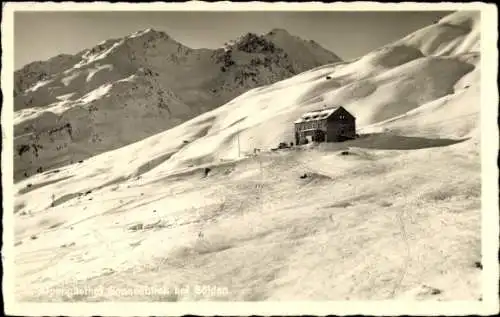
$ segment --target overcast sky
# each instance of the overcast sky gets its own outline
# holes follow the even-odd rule
[[[431,11],[411,12],[391,11],[387,12],[341,12],[337,11],[301,12],[178,12],[169,11],[159,12],[120,12],[105,11],[95,12],[16,12],[14,18],[14,61],[16,70],[29,62],[47,59],[61,53],[74,53],[93,46],[106,39],[121,37],[142,29],[151,28],[165,32],[178,41],[192,48],[219,48],[226,42],[248,32],[265,33],[274,28],[282,28],[304,39],[314,40],[324,47],[332,51],[345,60],[357,57],[432,23],[449,12],[435,12]]]

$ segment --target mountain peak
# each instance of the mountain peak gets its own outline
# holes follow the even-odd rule
[[[156,30],[152,28],[145,28],[147,29],[140,30],[133,33],[126,37],[131,38],[147,36],[159,37],[166,38],[170,38],[168,34],[163,31]]]

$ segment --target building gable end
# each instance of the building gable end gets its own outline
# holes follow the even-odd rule
[[[355,120],[356,118],[349,112],[344,108],[341,106],[333,112],[331,114],[328,118],[328,120],[342,115],[347,117],[348,120]]]

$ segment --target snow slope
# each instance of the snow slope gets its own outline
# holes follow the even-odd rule
[[[119,39],[111,39],[75,55],[60,55],[45,62],[31,63],[15,73],[15,145],[22,155],[15,155],[15,176],[31,175],[38,169],[45,170],[66,165],[88,157],[132,143],[166,130],[195,116],[217,107],[251,88],[272,83],[318,66],[340,60],[337,56],[314,43],[307,42],[281,30],[271,32],[265,35],[247,34],[228,47],[215,50],[189,48],[176,41],[163,32],[147,29]]]
[[[396,43],[419,48],[425,55],[454,55],[480,51],[480,11],[459,11],[443,18],[437,23],[422,29],[416,32],[411,34]]]
[[[480,198],[481,194],[478,117],[480,109],[479,52],[458,50],[443,54],[429,54],[428,49],[435,40],[433,31],[426,42],[421,30],[416,32],[421,39],[411,45],[393,43],[354,61],[325,65],[273,84],[250,90],[225,104],[166,131],[129,145],[94,156],[84,161],[35,175],[16,184],[16,295],[18,299],[39,301],[120,300],[124,301],[245,300],[370,300],[400,298],[446,300],[476,300],[480,299]],[[268,151],[282,141],[292,142],[293,122],[304,112],[325,106],[341,105],[357,117],[359,138],[353,141],[304,146],[278,151]],[[440,22],[471,26],[479,33],[475,15],[459,13],[448,16]],[[200,292],[199,286],[217,287],[218,291]],[[456,48],[468,38],[457,34]],[[85,294],[72,293],[76,288],[88,290]],[[173,293],[176,288],[186,292]]]

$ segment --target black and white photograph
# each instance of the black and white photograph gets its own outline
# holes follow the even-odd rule
[[[2,151],[4,300],[12,313],[78,316],[106,314],[102,304],[115,305],[114,315],[152,315],[148,307],[170,307],[181,314],[256,314],[260,312],[283,314],[399,313],[408,315],[416,311],[434,314],[449,312],[480,314],[498,312],[498,166],[497,9],[485,3],[271,3],[189,2],[179,3],[5,3],[2,15]]]

